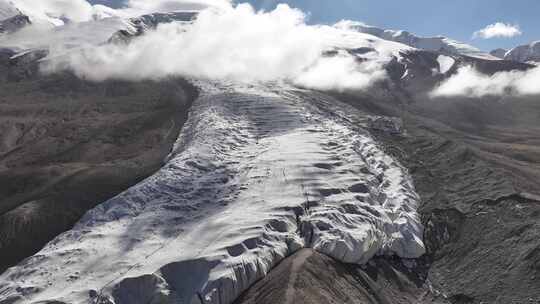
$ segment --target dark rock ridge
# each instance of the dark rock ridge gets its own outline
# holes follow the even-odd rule
[[[21,14],[19,14],[4,20],[0,20],[0,34],[7,34],[15,32],[30,24],[31,24],[30,18],[28,16]]]

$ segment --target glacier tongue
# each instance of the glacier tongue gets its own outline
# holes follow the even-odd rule
[[[370,117],[324,95],[308,91],[267,87],[214,86],[203,93],[193,106],[188,120],[165,166],[154,175],[87,213],[74,229],[59,236],[37,254],[0,276],[0,302],[21,303],[55,300],[68,303],[154,303],[230,303],[253,283],[268,273],[275,264],[298,249],[308,246],[345,262],[364,263],[377,254],[396,254],[405,258],[415,258],[423,254],[422,229],[416,209],[419,200],[407,171],[394,159],[386,155],[365,129]]]

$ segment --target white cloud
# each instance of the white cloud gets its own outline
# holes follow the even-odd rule
[[[491,24],[482,29],[477,31],[473,34],[473,38],[491,39],[492,38],[509,38],[521,35],[522,33],[518,25],[514,25],[500,22],[496,22],[498,23]]]
[[[83,22],[112,16],[133,17],[145,14],[157,12],[168,12],[182,10],[188,10],[197,11],[211,7],[220,8],[230,7],[232,3],[228,0],[128,0],[123,8],[117,9],[113,9],[103,5],[92,5],[86,0],[11,0],[15,5],[18,8],[36,22],[41,22],[45,21],[57,25],[62,25],[65,18],[73,22]]]
[[[377,63],[373,61],[369,61],[362,64],[358,64],[353,57],[345,54],[341,54],[337,56],[329,58],[320,58],[311,68],[300,74],[294,80],[295,84],[305,87],[313,88],[321,90],[331,90],[333,89],[341,91],[352,90],[366,88],[383,79],[387,76],[385,70]]]
[[[80,76],[97,81],[109,78],[136,79],[156,79],[171,75],[180,75],[189,77],[250,82],[257,81],[286,81],[310,88],[347,90],[352,89],[363,89],[386,76],[381,63],[371,60],[364,62],[357,61],[355,56],[343,51],[338,56],[330,57],[321,55],[328,49],[328,43],[324,38],[330,36],[340,37],[341,30],[331,27],[306,25],[304,12],[280,4],[273,12],[256,12],[249,4],[241,4],[235,7],[230,6],[217,10],[203,10],[194,23],[189,25],[176,23],[160,25],[157,30],[149,32],[126,45],[115,45],[85,46],[81,51],[69,52],[60,56],[53,54],[48,62],[42,68],[46,71],[56,71],[60,69],[70,69]]]
[[[457,73],[443,82],[431,92],[431,97],[448,97],[463,96],[476,98],[486,96],[515,95],[536,95],[540,94],[540,66],[526,71],[519,71],[499,72],[491,76],[481,73],[471,66],[467,66],[459,69]]]
[[[85,0],[42,0],[38,1],[32,0],[12,0],[16,7],[26,14],[33,18],[48,20],[56,24],[62,23],[61,18],[67,18],[77,22],[87,21],[92,18],[93,10],[93,6]]]

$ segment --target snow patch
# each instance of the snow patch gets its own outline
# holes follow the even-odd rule
[[[454,65],[455,64],[455,60],[451,57],[443,55],[439,55],[437,58],[437,59],[439,66],[439,72],[443,74],[447,73]]]

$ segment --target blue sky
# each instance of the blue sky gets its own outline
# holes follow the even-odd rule
[[[250,0],[250,2],[259,8],[272,8],[278,3],[283,2],[311,13],[310,18],[310,23],[333,23],[342,19],[358,20],[373,25],[391,29],[404,29],[422,36],[443,35],[471,44],[483,50],[488,51],[499,47],[508,48],[540,39],[540,0],[400,0],[280,0]],[[474,32],[496,22],[518,24],[523,34],[513,38],[471,39]]]

